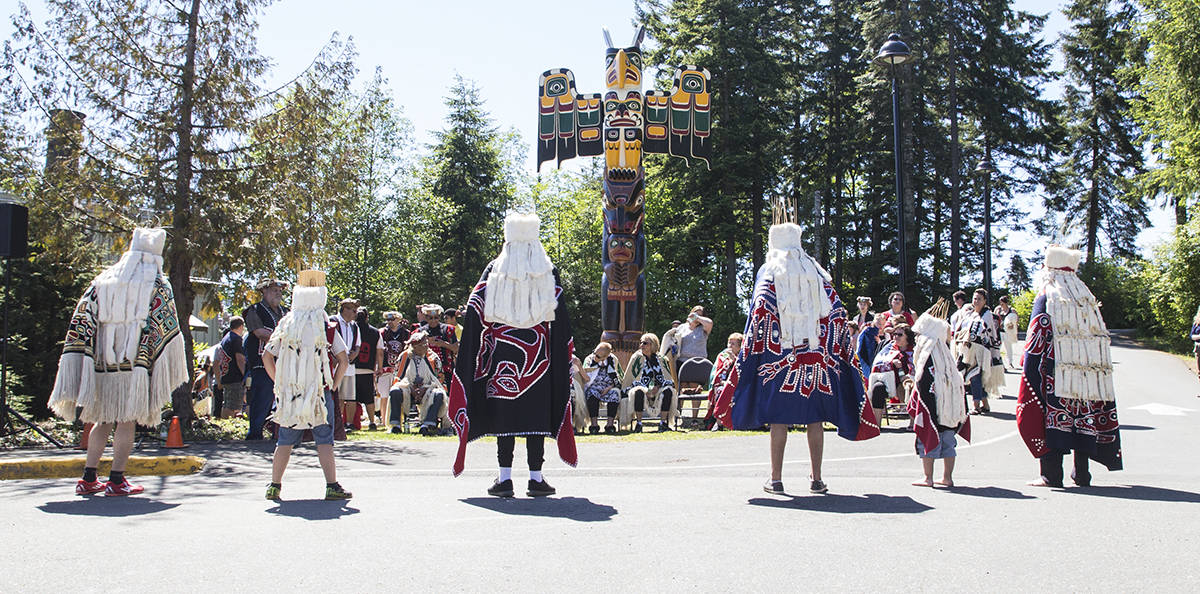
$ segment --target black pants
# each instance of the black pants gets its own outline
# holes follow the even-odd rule
[[[1048,453],[1044,454],[1039,461],[1041,474],[1047,483],[1056,486],[1062,485],[1064,480],[1063,459],[1068,453],[1067,451],[1051,449]],[[1074,457],[1074,479],[1077,484],[1086,485],[1090,484],[1091,476],[1089,470],[1089,460],[1086,453],[1076,448],[1073,453]]]
[[[645,402],[648,389],[641,387],[631,389],[634,399],[634,410],[639,413],[645,411]],[[662,389],[660,393],[661,402],[660,411],[669,411],[672,404],[673,389],[668,387]]]
[[[874,386],[871,395],[871,402],[872,408],[880,409],[885,408],[889,396],[885,386],[878,384]]]
[[[539,435],[527,435],[526,438],[527,460],[529,471],[541,471],[544,455],[544,442],[545,436]],[[515,442],[515,436],[498,436],[497,441],[499,467],[504,468],[511,468],[514,456]]]
[[[589,396],[586,400],[586,405],[590,420],[595,420],[598,418],[601,401],[597,398]],[[619,403],[615,402],[611,403],[606,403],[606,409],[608,421],[611,425],[614,422],[617,414]]]

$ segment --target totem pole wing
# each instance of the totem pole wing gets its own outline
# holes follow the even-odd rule
[[[554,160],[557,167],[563,161],[579,156],[594,156],[602,153],[601,124],[601,99],[599,94],[582,95],[577,93],[573,73],[568,69],[561,68],[544,71],[539,80],[538,149],[538,168],[544,162]]]
[[[687,159],[701,159],[709,168],[711,155],[711,97],[708,87],[710,76],[707,70],[694,65],[684,65],[676,70],[668,108],[668,149],[669,154]]]
[[[655,91],[648,91],[646,95],[645,107],[643,151],[647,154],[669,154],[668,134],[669,118],[669,106],[670,98],[669,94]]]

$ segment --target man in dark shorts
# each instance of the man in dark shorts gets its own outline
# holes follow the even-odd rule
[[[375,403],[376,389],[375,380],[381,372],[381,361],[382,351],[380,343],[381,339],[379,330],[368,323],[368,312],[366,307],[358,307],[356,314],[355,322],[358,328],[361,344],[357,357],[353,360],[355,384],[355,401],[365,407],[368,415],[369,429],[373,431],[377,429],[377,425],[375,421]]]

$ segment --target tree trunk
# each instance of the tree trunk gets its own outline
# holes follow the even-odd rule
[[[183,424],[187,425],[194,415],[191,400],[190,387],[194,371],[193,339],[189,323],[194,304],[194,292],[190,279],[194,263],[189,238],[193,236],[190,192],[193,173],[192,121],[194,100],[195,60],[197,45],[200,0],[192,0],[191,9],[188,15],[188,33],[185,49],[185,61],[181,79],[180,100],[176,129],[177,141],[177,167],[173,206],[173,239],[168,255],[169,273],[175,296],[178,315],[185,342],[185,350],[189,373],[189,382],[175,390],[172,395],[172,408]]]
[[[1090,166],[1089,177],[1090,185],[1088,193],[1088,211],[1086,228],[1087,262],[1090,263],[1094,261],[1098,232],[1100,214],[1099,210],[1099,186],[1098,179],[1099,173],[1100,151],[1098,138],[1100,133],[1098,118],[1095,107],[1093,107],[1091,125],[1092,156]],[[1097,101],[1095,80],[1091,85],[1091,100],[1094,106]]]
[[[948,71],[948,96],[950,123],[950,170],[949,177],[951,214],[949,277],[948,282],[950,289],[957,290],[960,284],[961,240],[962,230],[961,221],[960,184],[959,175],[961,171],[958,120],[958,109],[956,75],[957,66],[956,39],[957,17],[955,0],[950,0],[948,9],[950,13]]]

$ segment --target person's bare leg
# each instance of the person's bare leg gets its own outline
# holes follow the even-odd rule
[[[94,425],[89,435],[86,459],[86,467],[93,468],[97,468],[103,452],[107,445],[108,437],[113,428],[113,423],[101,423]]]
[[[371,404],[366,404],[368,426],[375,424],[375,412],[376,408],[374,404],[370,403]]]
[[[327,483],[333,483],[337,482],[336,473],[336,467],[332,444],[322,444],[317,446],[318,457],[321,468]]]
[[[922,465],[924,476],[923,480],[914,481],[911,485],[916,486],[932,487],[934,483],[932,478],[934,469],[934,458],[921,458]]]
[[[885,421],[885,409],[879,408],[873,409],[876,421],[882,429]]]
[[[132,421],[117,423],[113,441],[113,457],[112,470],[118,472],[124,472],[133,447],[135,428],[135,423]]]
[[[281,483],[284,472],[289,462],[293,446],[277,446],[274,453],[272,468],[272,483]]]
[[[950,457],[943,459],[944,465],[944,472],[942,480],[937,482],[938,485],[949,487],[953,487],[954,485],[952,478],[952,474],[955,464],[956,457]],[[927,474],[927,476],[931,476],[932,469]]]
[[[770,443],[771,477],[771,481],[780,481],[781,479],[784,454],[788,435],[788,426],[781,424],[770,424]]]
[[[812,480],[817,481],[821,481],[821,468],[823,457],[824,429],[823,423],[819,422],[815,423],[811,423],[807,425],[807,434],[812,472]]]
[[[390,417],[390,397],[379,397],[380,424],[385,426],[389,423]]]

